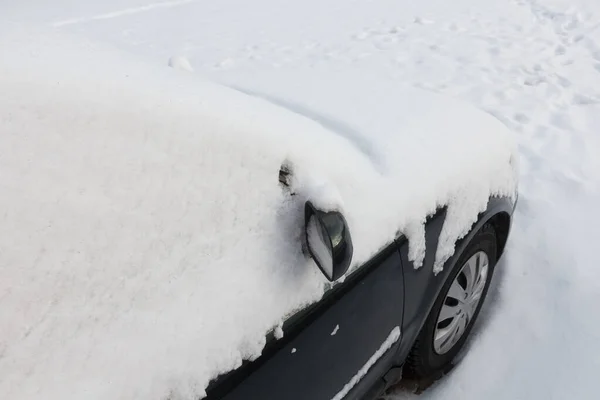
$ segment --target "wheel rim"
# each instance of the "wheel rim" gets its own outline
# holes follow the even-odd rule
[[[489,258],[485,252],[479,251],[472,256],[462,267],[452,283],[445,298],[437,320],[434,336],[434,350],[439,354],[445,354],[460,340],[471,322],[481,300],[486,283],[489,267]]]

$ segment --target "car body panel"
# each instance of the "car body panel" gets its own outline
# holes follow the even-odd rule
[[[472,238],[482,226],[496,216],[502,213],[512,215],[516,201],[506,197],[491,197],[488,203],[487,209],[481,213],[467,235],[456,243],[454,255],[447,260],[442,271],[435,276],[432,271],[438,239],[446,216],[446,208],[441,208],[429,218],[426,224],[426,255],[424,264],[421,268],[415,269],[412,263],[408,258],[408,241],[399,242],[399,249],[404,267],[405,281],[405,301],[403,325],[403,339],[399,348],[396,361],[398,365],[403,363],[433,306],[444,283],[464,250]]]
[[[333,398],[357,373],[386,340],[392,330],[402,325],[403,281],[403,270],[396,244],[392,243],[371,262],[362,267],[354,277],[349,277],[339,290],[321,302],[318,308],[305,317],[299,329],[289,328],[280,343],[274,343],[279,348],[264,356],[266,360],[260,360],[261,366],[250,373],[238,384],[232,387],[222,398],[226,400],[259,399],[277,399],[296,400]],[[390,368],[399,340],[381,357],[376,367],[382,371]],[[209,392],[209,399],[221,398]],[[357,394],[345,398],[359,398]],[[363,378],[368,381],[372,378]]]

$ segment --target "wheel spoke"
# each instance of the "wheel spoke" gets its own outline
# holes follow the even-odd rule
[[[462,288],[458,280],[456,279],[455,279],[452,284],[447,295],[448,298],[451,298],[456,300],[460,302],[462,302],[465,300],[466,294],[465,290]]]
[[[481,278],[481,281],[477,283],[472,294],[471,293],[470,301],[473,302],[479,300],[483,292],[485,285],[485,278]]]
[[[434,349],[439,354],[443,354],[451,350],[464,334],[471,323],[484,291],[488,278],[489,260],[485,252],[479,251],[466,261],[450,286],[440,310],[434,334]]]
[[[444,304],[441,309],[440,312],[437,323],[447,320],[447,319],[456,317],[460,312],[461,308],[457,305],[455,306],[451,306]]]
[[[479,253],[470,258],[467,262],[463,270],[466,278],[466,286],[465,290],[468,296],[469,296],[473,293],[473,289],[478,276]]]
[[[445,353],[448,349],[448,345],[452,345],[457,332],[458,326],[459,318],[454,318],[448,326],[437,330],[435,336],[434,342],[437,352]]]
[[[485,254],[481,257],[479,271],[474,287],[469,299],[470,303],[477,303],[481,296],[483,292],[487,280],[488,266],[488,260]]]

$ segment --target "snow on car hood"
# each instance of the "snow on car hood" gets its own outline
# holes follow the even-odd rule
[[[297,100],[347,123],[353,130],[337,129],[252,96],[205,81],[194,75],[150,65],[96,45],[48,35],[37,36],[2,34],[0,53],[12,55],[0,59],[0,366],[0,399],[176,399],[202,395],[210,379],[260,355],[266,333],[294,311],[321,298],[326,280],[301,250],[304,200],[310,199],[325,208],[342,209],[348,221],[355,246],[353,267],[360,265],[400,232],[408,236],[417,265],[424,254],[423,221],[438,205],[449,204],[449,218],[438,254],[440,260],[450,255],[455,239],[465,233],[491,195],[514,195],[516,182],[510,160],[514,148],[504,127],[489,116],[411,94],[409,98],[389,87],[346,115],[343,103],[313,101],[297,90]],[[282,162],[293,167],[292,196],[277,183]],[[352,81],[339,95],[340,101],[351,94]],[[357,86],[358,97],[369,82]],[[319,98],[319,86],[309,93]],[[382,117],[391,113],[393,125]]]
[[[362,219],[354,223],[363,226],[372,224],[372,230],[360,230],[359,234],[364,233],[363,242],[373,238],[370,249],[387,240],[394,229],[408,236],[410,240],[410,257],[417,267],[421,265],[425,254],[423,220],[442,205],[448,205],[448,214],[438,248],[434,272],[442,271],[443,263],[453,254],[455,241],[466,234],[480,211],[485,210],[488,198],[495,195],[514,198],[516,191],[517,154],[511,134],[500,121],[478,109],[454,99],[448,99],[413,87],[390,84],[389,79],[351,69],[336,71],[311,68],[307,70],[270,71],[263,75],[253,71],[250,79],[236,78],[245,83],[241,86],[234,80],[228,83],[246,92],[265,99],[313,120],[348,142],[370,162],[377,178],[368,176],[361,186],[370,190],[359,197],[350,188],[342,198],[356,201],[345,208],[356,207],[352,212],[346,210],[350,216],[361,215]],[[338,187],[348,182],[348,175],[342,160],[335,167],[341,167],[341,176],[332,179]],[[363,209],[378,204],[383,208],[367,216]],[[372,232],[383,227],[386,233],[380,236]],[[332,162],[336,165],[336,155],[331,155]]]

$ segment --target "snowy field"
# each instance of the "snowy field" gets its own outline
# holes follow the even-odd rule
[[[0,5],[0,24],[50,29],[111,45],[150,64],[181,69],[180,73],[196,73],[236,86],[262,87],[266,91],[277,90],[271,86],[289,76],[301,77],[299,83],[319,84],[314,80],[336,73],[378,77],[398,86],[412,86],[440,93],[474,104],[499,118],[515,132],[520,154],[520,195],[510,242],[496,277],[496,284],[470,344],[470,352],[448,376],[418,397],[401,388],[390,399],[543,400],[598,399],[596,379],[600,373],[600,271],[596,247],[600,234],[600,218],[596,209],[600,202],[600,4],[595,0],[428,0],[332,1],[226,0],[215,2],[176,0],[151,3],[147,0],[110,0],[101,2],[24,0]]]

